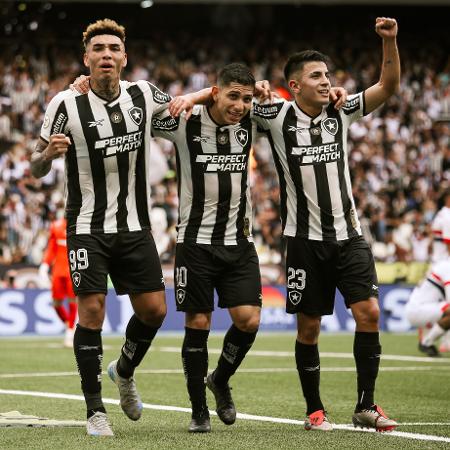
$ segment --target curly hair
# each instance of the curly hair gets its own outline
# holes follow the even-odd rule
[[[89,24],[86,29],[83,33],[83,44],[85,48],[86,48],[90,41],[94,36],[105,34],[112,35],[119,37],[124,44],[125,42],[125,28],[113,20],[106,18],[102,20],[98,20],[94,23]]]

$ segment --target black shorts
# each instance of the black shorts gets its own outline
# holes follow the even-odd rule
[[[286,311],[293,314],[299,312],[314,316],[329,315],[333,313],[335,293],[337,287],[344,298],[347,308],[354,303],[378,296],[378,284],[374,260],[372,253],[369,246],[361,235],[344,241],[333,242],[317,241],[300,238],[287,238],[286,276],[287,284]]]
[[[262,302],[260,269],[258,257],[253,243],[245,242],[236,246],[220,246],[199,244],[181,243],[177,244],[174,277],[176,290],[175,294],[177,310],[188,312],[210,312],[214,310],[214,289],[216,289],[219,299],[218,306],[222,308],[229,308],[242,305],[252,305],[261,306]]]
[[[69,235],[67,239],[69,262],[73,286],[75,294],[102,293],[107,294],[107,276],[109,275],[118,295],[133,294],[164,290],[164,283],[160,261],[152,235],[148,229],[142,231],[124,232],[111,234]]]

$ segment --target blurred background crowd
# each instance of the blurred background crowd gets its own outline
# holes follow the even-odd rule
[[[130,80],[147,79],[173,96],[211,86],[218,69],[228,62],[243,61],[252,68],[257,79],[268,79],[280,96],[291,98],[281,73],[288,54],[307,48],[315,48],[329,55],[334,62],[332,84],[345,87],[352,94],[378,81],[381,56],[380,40],[374,31],[375,16],[389,15],[399,20],[399,44],[402,62],[401,91],[379,111],[352,125],[350,132],[350,160],[355,198],[365,237],[371,243],[377,261],[428,261],[431,241],[430,224],[450,183],[450,37],[445,8],[384,8],[379,11],[361,7],[223,6],[159,6],[128,15],[127,8],[139,8],[139,5],[24,3],[11,2],[0,5],[0,258],[0,277],[11,268],[22,265],[39,266],[47,243],[49,224],[64,205],[63,160],[54,161],[52,172],[38,181],[30,175],[29,157],[36,144],[47,103],[58,92],[66,88],[85,69],[82,64],[81,33],[87,24],[99,18],[110,17],[127,26],[127,48],[129,63],[122,78]],[[278,182],[267,139],[261,137],[255,145],[251,171],[252,193],[255,207],[254,234],[259,255],[268,279],[274,282],[279,281],[283,247],[279,217]],[[170,264],[173,257],[177,206],[174,148],[168,141],[154,140],[152,149],[154,165],[153,186],[153,228],[163,262]],[[418,16],[427,27],[416,26]]]

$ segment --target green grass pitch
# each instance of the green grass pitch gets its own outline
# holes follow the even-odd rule
[[[382,334],[383,358],[377,383],[376,400],[391,417],[399,421],[401,425],[396,432],[383,434],[355,431],[350,425],[356,396],[355,391],[356,379],[353,359],[351,355],[353,336],[349,334],[323,334],[320,341],[321,363],[321,395],[332,421],[339,426],[330,433],[305,431],[300,422],[304,419],[305,407],[295,366],[294,350],[295,333],[260,333],[251,351],[230,383],[238,413],[245,414],[232,426],[224,426],[216,416],[212,416],[212,433],[193,436],[186,431],[190,420],[189,403],[181,367],[180,351],[182,335],[161,334],[156,337],[151,350],[137,371],[136,379],[145,407],[141,420],[134,422],[127,419],[117,404],[107,402],[106,407],[115,434],[114,438],[97,438],[85,436],[85,428],[0,428],[0,449],[168,449],[356,449],[415,449],[450,448],[450,353],[435,359],[423,357],[417,350],[417,337],[413,334]],[[72,351],[61,347],[62,338],[1,338],[0,343],[0,413],[15,410],[22,413],[63,420],[85,420],[84,402],[76,398],[49,398],[47,393],[81,396],[80,384]],[[104,337],[104,367],[119,355],[122,338]],[[210,369],[215,367],[224,336],[212,334],[209,339]],[[118,400],[117,388],[104,374],[103,381],[103,398]],[[209,409],[215,409],[213,396],[208,392]],[[10,391],[21,391],[28,395],[17,395]],[[287,418],[298,422],[289,424]]]

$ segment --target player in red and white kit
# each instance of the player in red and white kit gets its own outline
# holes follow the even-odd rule
[[[64,343],[64,347],[72,347],[73,343],[74,327],[77,315],[77,308],[76,297],[73,291],[70,273],[67,253],[66,230],[66,218],[61,218],[51,222],[48,244],[39,272],[42,277],[48,277],[49,268],[51,271],[51,286],[53,302],[54,307],[59,317],[66,325],[66,329]],[[68,298],[68,310],[63,303],[65,298]]]
[[[419,286],[414,289],[406,306],[406,316],[412,325],[420,327],[428,326],[430,329],[426,335],[421,338],[419,345],[419,350],[430,356],[439,356],[439,352],[434,343],[450,329],[450,257],[434,264],[426,277]]]
[[[447,191],[443,197],[443,207],[439,210],[434,218],[432,223],[433,243],[431,259],[433,264],[448,259],[450,255],[450,191]],[[450,331],[447,331],[441,339],[439,350],[442,352],[450,352]]]

